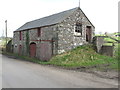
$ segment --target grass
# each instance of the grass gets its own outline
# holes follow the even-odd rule
[[[103,67],[105,67],[104,69],[107,68],[111,70],[118,70],[118,62],[117,58],[113,57],[112,57],[101,55],[97,53],[93,50],[91,45],[88,45],[84,46],[80,46],[72,50],[59,55],[53,56],[51,60],[47,62],[44,62],[39,60],[35,58],[31,58],[26,56],[19,56],[18,54],[14,54],[8,53],[7,54],[11,56],[11,55],[16,57],[22,59],[29,61],[34,62],[39,64],[50,65],[58,66],[68,68],[82,68],[80,67],[89,68],[94,67],[94,66],[99,69],[103,69]],[[107,67],[105,66],[108,65]]]
[[[112,70],[112,66],[116,66],[113,68],[116,69],[118,68],[117,64],[118,66],[118,60],[115,58],[110,57],[101,55],[97,53],[89,46],[83,46],[79,47],[75,48],[75,49],[63,54],[55,56],[55,58],[54,56],[50,62],[53,64],[56,64],[60,66],[71,67],[88,67],[97,66],[109,64],[111,67]]]
[[[119,60],[120,60],[120,42],[119,44],[115,44],[115,48],[114,46],[115,52],[115,58]]]
[[[109,46],[113,46],[113,43],[105,43],[102,45]]]
[[[115,43],[116,41],[112,39],[108,38],[104,38],[104,41],[108,42],[112,42]],[[116,37],[116,39],[117,39],[117,38]]]
[[[104,40],[105,42],[109,42],[116,43],[116,41],[112,39],[111,40],[108,36],[108,38],[104,38]],[[116,40],[120,40],[120,37],[112,37],[115,38]]]
[[[118,42],[108,37],[104,38],[105,43],[104,44],[104,45],[111,46],[112,46],[112,43],[116,43]],[[111,33],[110,35],[111,37],[117,39],[115,40],[120,40],[120,37],[113,36],[116,35],[120,34],[120,33]],[[94,35],[97,36],[107,36],[104,34],[99,35],[101,34],[99,34]]]
[[[6,38],[4,37],[5,38],[0,38],[0,45],[1,47],[5,47],[6,43]],[[12,39],[8,37],[7,40],[7,42]]]

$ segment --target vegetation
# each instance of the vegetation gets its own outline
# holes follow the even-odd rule
[[[103,70],[107,69],[112,70],[118,70],[118,56],[116,57],[112,57],[101,55],[95,52],[92,47],[91,45],[88,45],[84,46],[80,46],[72,50],[59,55],[53,56],[53,58],[51,60],[47,62],[41,61],[35,58],[31,58],[26,56],[20,56],[16,54],[13,55],[15,56],[18,58],[24,59],[30,61],[41,64],[47,65],[51,65],[60,66],[66,68],[91,68],[95,67],[96,69]],[[12,55],[14,54],[7,53],[8,55]]]
[[[0,38],[0,46],[5,46],[6,41],[5,38]]]
[[[120,37],[116,37],[116,35],[120,35],[120,33],[112,33],[108,35],[102,34],[102,35],[96,35],[96,36],[110,36],[110,37],[106,37],[106,38],[104,38],[104,41],[106,41],[106,42],[113,42],[113,43],[116,43],[116,40],[120,40]],[[111,36],[113,39],[110,38]],[[116,39],[116,40],[115,39]]]
[[[116,69],[118,68],[118,60],[115,58],[110,57],[101,55],[97,53],[93,50],[91,46],[81,46],[76,48],[75,49],[63,54],[59,55],[56,56],[52,58],[53,59],[49,62],[56,65],[58,65],[68,67],[87,67],[85,68],[90,67],[92,67],[97,66],[95,67],[100,66],[109,65],[111,68],[112,70],[113,68]]]
[[[103,34],[96,34],[95,36],[110,36],[118,40],[120,40],[120,37],[116,37],[116,35],[120,35],[120,32],[116,33],[111,33],[107,34],[109,33]],[[111,39],[108,37],[106,37],[105,40],[106,41],[110,41],[115,42],[115,40]]]
[[[29,54],[29,31],[27,31],[26,34],[26,44],[27,54]]]
[[[0,37],[0,46],[5,46],[6,44],[6,38],[4,37]],[[7,41],[11,40],[10,36],[9,38],[8,36]]]
[[[120,70],[120,68],[118,66],[119,61],[117,60],[120,60],[120,42],[119,44],[109,38],[105,38],[104,40],[108,42],[112,42],[115,43],[115,53],[114,57],[112,57],[101,55],[95,52],[95,51],[92,46],[93,45],[90,45],[80,46],[74,49],[59,55],[53,56],[50,61],[46,62],[44,61],[40,61],[40,60],[36,58],[32,58],[27,56],[21,56],[17,54],[14,54],[3,52],[3,54],[8,54],[6,55],[14,56],[18,58],[33,62],[40,64],[48,65],[61,66],[59,67],[69,68],[73,68],[71,69],[76,68],[74,69],[79,68],[83,68],[87,69],[94,68],[98,70],[106,70],[104,69],[111,70]],[[29,39],[28,34],[29,33],[26,33],[27,39],[26,46],[28,46]],[[113,45],[110,43],[106,43],[104,44],[108,45],[106,44],[111,45],[109,44]]]

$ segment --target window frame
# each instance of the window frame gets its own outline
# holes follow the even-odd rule
[[[22,40],[22,31],[19,31],[19,40]]]
[[[37,36],[40,37],[41,35],[41,28],[39,28],[41,27],[37,28]]]
[[[80,23],[76,23],[75,26],[75,32],[77,33],[81,33],[82,36],[82,24]]]

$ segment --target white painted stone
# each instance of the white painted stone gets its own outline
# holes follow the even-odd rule
[[[64,50],[58,50],[58,54],[64,53],[66,51]]]

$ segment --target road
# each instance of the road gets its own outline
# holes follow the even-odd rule
[[[102,78],[98,77],[93,74],[83,72],[79,72],[71,70],[67,70],[56,68],[54,67],[41,65],[30,62],[25,61],[17,59],[9,58],[11,57],[2,56],[2,87],[5,88],[113,88],[117,87],[118,82],[115,80]]]
[[[2,89],[2,55],[0,53],[0,90]]]

